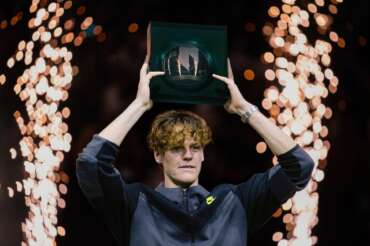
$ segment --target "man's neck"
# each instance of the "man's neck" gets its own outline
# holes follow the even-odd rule
[[[199,185],[197,180],[191,184],[177,183],[174,182],[170,180],[166,180],[165,178],[164,183],[164,187],[167,188],[180,188],[184,190],[189,189],[187,188],[195,186]]]

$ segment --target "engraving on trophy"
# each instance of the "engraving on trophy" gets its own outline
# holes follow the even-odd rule
[[[177,81],[182,80],[186,81],[203,82],[207,81],[210,74],[208,62],[205,55],[198,47],[192,45],[186,44],[188,45],[179,45],[172,49],[166,54],[164,58],[163,63],[165,74],[166,79],[170,81]]]

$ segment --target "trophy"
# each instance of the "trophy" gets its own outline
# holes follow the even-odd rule
[[[152,78],[150,83],[151,97],[154,102],[160,102],[198,104],[206,104],[221,105],[225,103],[229,97],[229,92],[224,82],[217,80],[212,77],[213,73],[227,77],[227,30],[225,26],[218,26],[187,24],[158,22],[151,22],[148,27],[147,38],[147,51],[150,56],[149,67],[150,71],[164,71],[165,75]]]

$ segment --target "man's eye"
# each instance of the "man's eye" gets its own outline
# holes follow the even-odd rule
[[[201,146],[199,145],[195,145],[197,146],[193,146],[191,147],[195,150],[200,150],[201,148]]]
[[[182,147],[175,147],[171,148],[171,151],[178,152],[182,150]]]

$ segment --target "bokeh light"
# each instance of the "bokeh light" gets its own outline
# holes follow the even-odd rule
[[[333,94],[337,92],[339,81],[332,69],[330,70],[332,46],[329,42],[337,43],[338,47],[344,48],[346,44],[344,38],[340,37],[337,32],[331,30],[333,19],[332,14],[337,14],[338,10],[337,5],[340,1],[332,1],[316,0],[306,5],[298,5],[295,0],[282,0],[281,6],[271,6],[268,10],[268,15],[273,18],[273,23],[269,22],[265,24],[262,30],[272,49],[262,54],[262,62],[273,67],[265,69],[265,79],[277,83],[265,89],[262,107],[269,112],[271,120],[277,124],[286,134],[291,136],[312,158],[315,162],[315,167],[310,182],[304,190],[298,192],[274,213],[274,217],[281,217],[286,226],[286,236],[281,232],[275,232],[271,239],[279,245],[312,245],[316,243],[318,238],[312,235],[312,229],[318,222],[317,212],[318,202],[317,183],[322,181],[325,176],[324,169],[318,169],[319,161],[325,161],[331,144],[325,139],[329,133],[328,127],[323,124],[323,118],[328,119],[332,117],[333,111],[323,103],[329,92]],[[311,40],[304,32],[313,25],[319,33],[326,38]],[[256,147],[257,153],[264,153],[264,142],[259,142]],[[277,165],[277,159],[274,155],[273,165]],[[284,216],[282,211],[287,211]]]
[[[67,107],[61,108],[61,104],[68,99],[68,91],[74,78],[78,73],[78,67],[72,64],[73,54],[68,45],[80,46],[86,37],[84,31],[94,25],[94,28],[90,36],[96,36],[98,40],[100,35],[105,34],[101,25],[95,26],[92,17],[83,17],[87,7],[76,5],[79,18],[65,19],[64,14],[75,6],[72,1],[46,1],[32,0],[29,9],[30,19],[26,21],[26,25],[32,32],[29,40],[22,40],[18,42],[17,49],[12,56],[7,59],[6,66],[11,70],[17,63],[24,62],[26,67],[17,79],[13,89],[25,106],[26,117],[18,109],[13,115],[21,135],[19,143],[19,150],[11,147],[9,151],[11,159],[21,158],[26,174],[22,181],[15,181],[15,188],[7,187],[9,197],[14,197],[15,191],[24,193],[26,206],[30,210],[21,226],[24,238],[20,245],[56,245],[55,236],[66,236],[66,229],[58,224],[57,216],[58,210],[67,207],[64,197],[68,193],[69,176],[61,170],[61,165],[64,159],[64,153],[70,152],[72,137],[68,125],[64,120],[70,116],[71,110]],[[0,28],[5,30],[9,25],[14,26],[22,20],[24,12],[19,12],[9,21],[3,19],[0,23]],[[0,86],[7,82],[6,74],[0,74]]]

